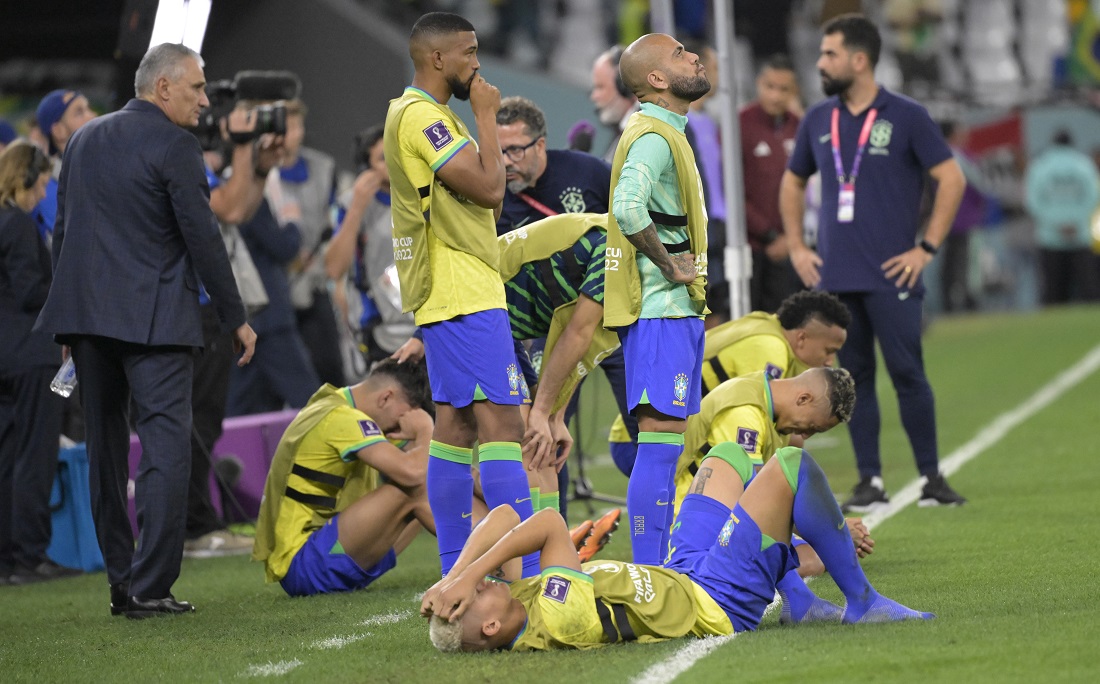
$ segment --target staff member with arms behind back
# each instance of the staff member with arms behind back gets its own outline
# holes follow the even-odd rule
[[[252,358],[256,337],[247,320],[213,211],[198,139],[181,127],[197,125],[200,110],[208,105],[201,56],[183,45],[163,44],[149,49],[135,75],[136,96],[123,109],[85,124],[70,140],[59,184],[58,213],[53,243],[54,279],[37,327],[71,348],[83,392],[93,514],[109,580],[112,614],[136,618],[194,611],[192,604],[175,599],[170,591],[179,574],[184,543],[190,455],[193,352],[203,345],[199,299],[200,280],[208,293],[224,327],[233,331],[242,366]],[[133,419],[143,452],[136,479],[136,501],[140,532],[136,551],[127,511],[130,398],[136,413]]]
[[[953,491],[939,471],[933,394],[922,363],[921,324],[924,287],[920,277],[948,233],[965,188],[965,179],[938,127],[919,103],[887,91],[875,82],[874,73],[882,42],[877,28],[861,15],[840,15],[825,25],[818,64],[826,99],[809,110],[798,129],[796,145],[780,186],[780,206],[792,263],[804,284],[834,293],[848,306],[852,319],[839,359],[855,380],[857,401],[849,429],[861,478],[843,510],[865,512],[889,502],[882,479],[879,447],[880,417],[875,388],[876,362],[874,343],[877,338],[898,398],[901,417],[921,475],[926,478],[919,505],[960,505],[966,500]],[[820,255],[810,250],[802,240],[806,180],[820,169],[822,185],[818,240]],[[922,239],[918,241],[920,200],[926,173],[938,184],[930,222]]]

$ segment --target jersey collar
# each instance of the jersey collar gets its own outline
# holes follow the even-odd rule
[[[765,372],[763,376],[765,386],[767,407],[769,417],[774,424],[776,420],[774,406],[770,384],[770,378]]]
[[[641,103],[640,113],[658,119],[672,126],[680,132],[684,132],[688,121],[687,116],[678,114],[669,110],[652,103]]]
[[[352,408],[357,408],[350,387],[344,387],[339,390],[344,397],[348,403]]]
[[[439,104],[437,100],[429,93],[425,91],[410,85],[406,87],[405,92],[412,91],[417,94],[421,96],[421,97],[437,104]]]

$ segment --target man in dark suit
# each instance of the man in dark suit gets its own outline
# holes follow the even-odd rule
[[[248,324],[220,233],[212,212],[200,147],[195,137],[180,127],[197,125],[199,112],[207,103],[201,57],[182,45],[163,44],[148,50],[135,76],[136,97],[121,110],[83,126],[69,142],[59,183],[58,213],[53,246],[55,277],[37,326],[71,348],[83,389],[82,400],[86,418],[93,515],[110,582],[112,614],[138,618],[194,611],[193,605],[174,599],[170,589],[179,575],[183,547],[190,458],[193,352],[203,344],[199,304],[200,286],[209,293],[223,326],[233,332],[242,365],[252,358],[256,336]],[[140,538],[136,551],[127,513],[128,414],[131,397],[143,453],[136,480],[136,499]]]

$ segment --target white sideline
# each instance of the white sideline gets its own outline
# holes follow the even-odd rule
[[[1091,350],[1080,360],[1057,376],[1015,408],[1000,415],[982,429],[969,441],[940,461],[941,473],[951,475],[1003,438],[1010,431],[1049,405],[1063,393],[1075,386],[1100,368],[1100,344]],[[694,641],[678,650],[670,657],[651,666],[631,680],[631,684],[666,684],[691,668],[694,664],[737,636],[733,635]],[[922,478],[917,478],[891,496],[891,504],[881,511],[865,515],[863,519],[869,529],[880,524],[918,500],[923,485]],[[775,602],[768,607],[765,615],[773,611],[779,603]]]
[[[290,661],[282,661],[275,663],[269,663],[261,665],[250,665],[247,671],[239,676],[258,677],[281,676],[302,665],[301,661],[295,659]]]

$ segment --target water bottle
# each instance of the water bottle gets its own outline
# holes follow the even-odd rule
[[[77,383],[76,368],[71,355],[61,367],[51,382],[50,387],[53,392],[65,398],[69,397],[72,393]]]

